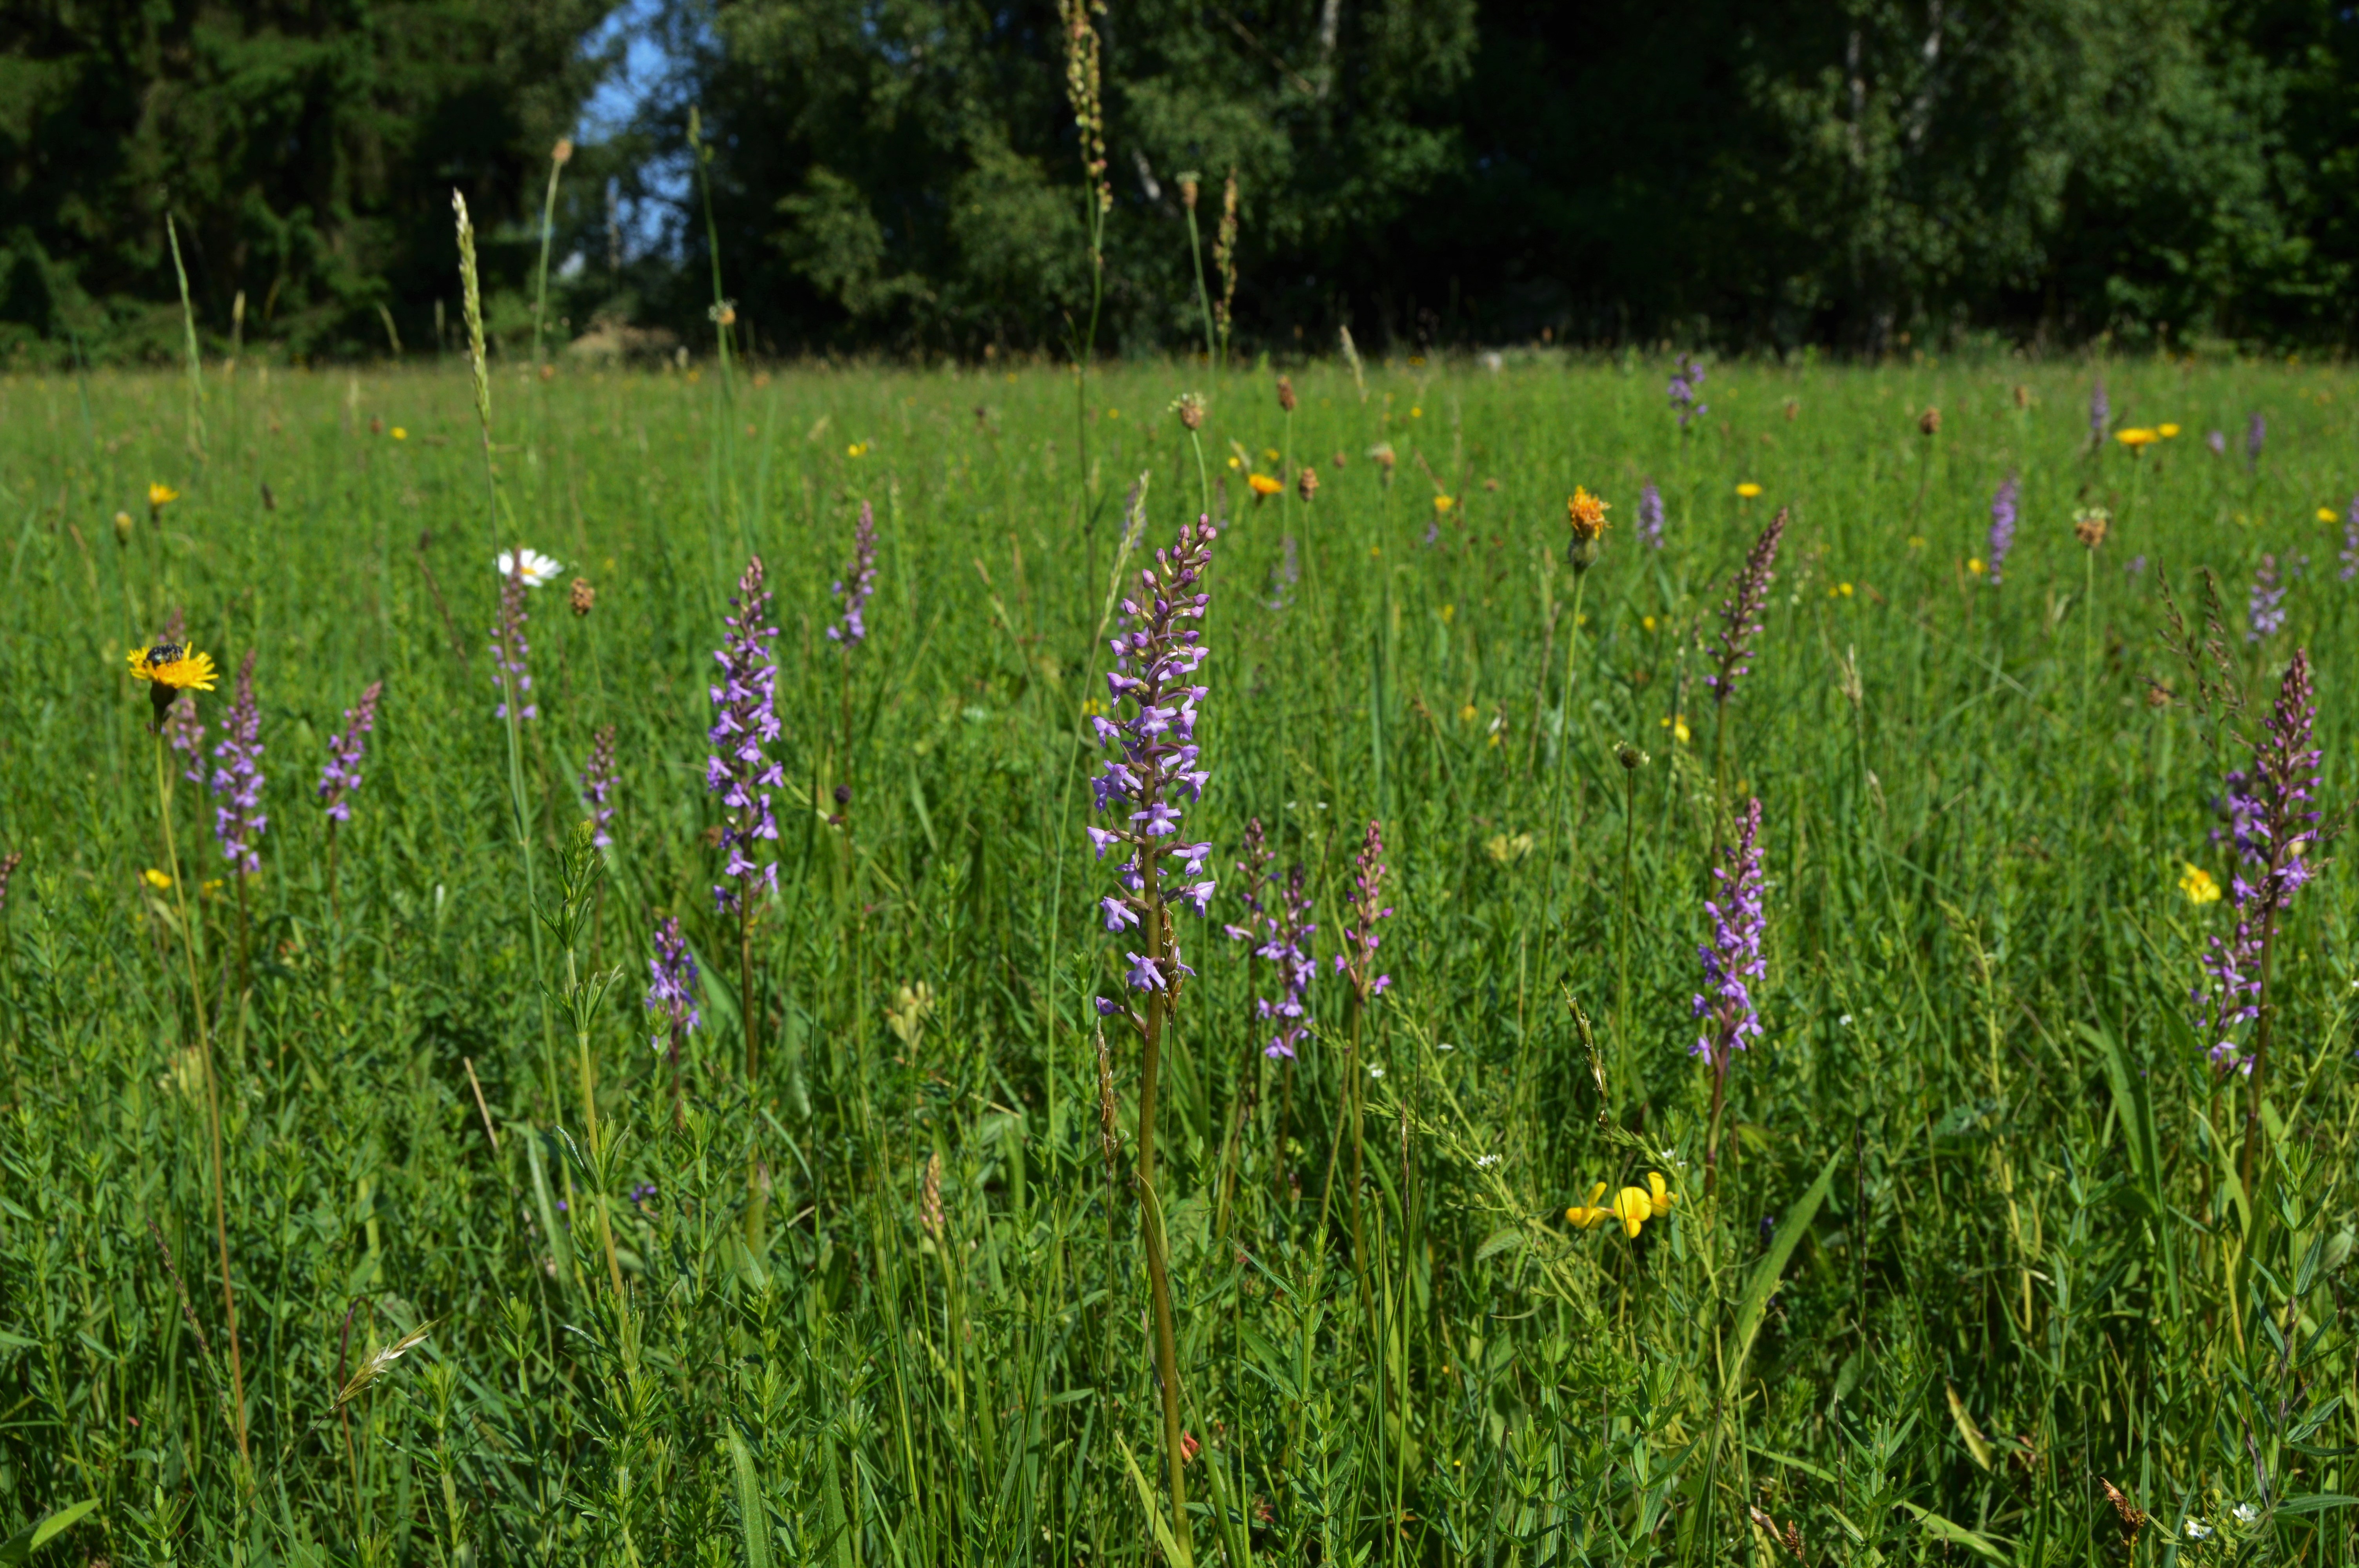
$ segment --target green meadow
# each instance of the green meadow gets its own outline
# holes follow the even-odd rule
[[[1298,1565],[2346,1563],[2359,1559],[2359,1357],[2354,1357],[2354,878],[2332,833],[2359,788],[2358,382],[2343,368],[2218,360],[1715,362],[1685,428],[1665,394],[1673,361],[1525,352],[1488,361],[964,367],[491,365],[487,435],[464,366],[0,376],[0,1563],[309,1564]],[[1208,913],[1173,905],[1179,987],[1141,1000],[1093,789],[1124,598],[1199,512],[1213,517],[1186,839],[1207,842]],[[2214,1066],[2205,954],[2233,946],[2256,871],[2223,809],[2302,649],[2314,681],[2320,838],[2261,861],[2309,878],[2269,914],[2256,1014],[2227,1032],[2256,1071]],[[775,835],[728,848],[708,767],[724,617],[755,556],[770,600]],[[1712,914],[1758,802],[1759,1033],[1713,1067],[1694,1055]],[[128,671],[172,626],[218,669],[192,761]],[[1299,866],[1313,931],[1295,1056],[1266,1055],[1282,976],[1256,923]],[[249,657],[257,870],[223,857],[212,777]],[[534,717],[500,718],[501,551],[521,545],[558,563],[520,604]],[[1748,671],[1716,688],[1731,582],[1783,513]],[[384,686],[345,819],[324,809],[321,773],[370,684]],[[693,1030],[648,1007],[650,962],[673,923],[696,968]],[[839,640],[844,584],[864,504],[876,542],[864,638]],[[1610,504],[1593,567],[1567,556],[1576,486]],[[1353,910],[1371,821],[1382,825],[1381,920]],[[2019,520],[1995,572],[1992,503],[2013,474]],[[737,911],[715,905],[733,849],[758,868]],[[1133,1000],[1160,1025],[1151,1099]]]

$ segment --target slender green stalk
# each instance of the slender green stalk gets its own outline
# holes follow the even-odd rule
[[[487,540],[495,557],[501,551],[501,511],[497,470],[494,458],[488,377],[473,229],[462,194],[454,190],[453,199],[472,383],[486,487]],[[520,721],[521,692],[512,689],[503,654],[498,673],[502,687],[511,818],[525,874],[527,910],[538,909],[537,873],[523,773]],[[544,1080],[552,1116],[561,1104],[556,1060],[555,1025],[545,991],[538,999],[543,1042]],[[528,919],[536,982],[547,973],[539,921]],[[520,575],[524,568],[519,548],[512,569]]]
[[[194,944],[192,918],[184,896],[184,880],[174,840],[170,790],[165,760],[166,743],[160,721],[154,726],[153,751],[167,870],[170,880],[188,972],[191,1011],[198,1037],[204,1082],[210,1149],[212,1196],[228,1340],[235,1431],[241,1462],[251,1465],[236,1303],[226,1237],[223,1162],[215,1062],[210,1037],[208,1014]]]
[[[190,457],[200,468],[206,460],[207,440],[203,412],[203,390],[201,362],[194,324],[191,297],[172,214],[166,212],[168,236],[182,308],[189,390],[188,437]]]

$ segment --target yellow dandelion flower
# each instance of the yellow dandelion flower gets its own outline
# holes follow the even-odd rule
[[[1571,1206],[1566,1211],[1566,1221],[1577,1229],[1585,1230],[1593,1229],[1614,1217],[1614,1210],[1599,1206],[1598,1201],[1607,1191],[1606,1183],[1594,1184],[1586,1204]]]
[[[1841,595],[1846,599],[1854,596],[1854,585],[1847,581],[1838,583],[1837,589]]]
[[[1970,574],[1979,576],[1984,574],[1987,569],[1984,562],[1979,557],[1970,557],[1966,563],[1966,568]]]
[[[1422,418],[1422,411],[1421,406],[1413,406],[1410,411],[1410,417],[1415,418]]]
[[[869,449],[867,443],[862,442],[855,442],[847,446],[846,450],[847,457],[853,459],[858,459],[865,455]]]
[[[1242,460],[1236,457],[1233,456],[1227,460],[1227,466],[1234,470],[1242,468]]]
[[[1257,499],[1277,494],[1284,489],[1280,481],[1269,475],[1255,472],[1248,475],[1247,483]]]
[[[1641,619],[1641,625],[1644,632],[1650,633],[1656,631],[1658,622],[1656,617],[1652,615],[1643,615]]]
[[[166,505],[179,499],[179,493],[166,483],[157,481],[150,483],[147,489],[147,500],[152,511],[158,511]]]
[[[1432,502],[1436,514],[1448,514],[1455,504],[1454,497],[1445,494],[1437,494]]]
[[[2331,523],[2336,520],[2337,514],[2331,508],[2325,507],[2319,507],[2316,512],[2316,517],[2319,522],[2325,523]]]
[[[396,426],[391,428],[390,433],[392,438],[397,441],[406,441],[408,434],[406,427]]]
[[[1119,408],[1106,408],[1104,416],[1110,420],[1117,420],[1121,417]]]
[[[1763,493],[1762,486],[1756,482],[1747,481],[1741,482],[1735,486],[1735,492],[1740,498],[1747,500],[1757,498]]]
[[[142,873],[142,880],[149,886],[158,891],[168,891],[173,886],[173,879],[170,874],[159,869],[150,867]]]
[[[2191,904],[2201,906],[2220,901],[2222,894],[2218,882],[2207,871],[2190,862],[2183,865],[2183,874],[2177,884]]]
[[[2159,435],[2155,429],[2145,427],[2126,427],[2116,432],[2115,438],[2119,443],[2136,452],[2158,439]]]
[[[2157,433],[2162,439],[2174,439],[2180,434],[2181,427],[2174,423],[2163,423],[2157,427]]]
[[[1478,716],[1477,706],[1470,702],[1462,707],[1459,714],[1462,723],[1473,723]]]

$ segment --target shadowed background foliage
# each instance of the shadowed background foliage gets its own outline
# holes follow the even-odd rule
[[[1293,0],[1233,5],[1124,0],[1102,15],[1114,211],[1106,242],[1110,341],[1127,352],[1201,346],[1178,174],[1239,175],[1242,198],[1239,344],[1285,351],[1350,324],[1364,345],[1677,340],[1880,352],[1981,333],[2037,346],[2085,341],[2343,344],[2354,327],[2354,21],[2327,0],[2027,0],[1650,5],[1633,0]],[[699,337],[711,295],[710,243],[756,349],[933,354],[1060,348],[1086,287],[1079,162],[1054,5],[892,0],[857,8],[770,0],[267,5],[43,3],[0,17],[0,341],[8,354],[149,356],[166,351],[176,293],[162,215],[180,223],[202,330],[225,342],[242,290],[246,340],[289,354],[374,354],[435,344],[438,303],[454,319],[446,188],[463,188],[487,230],[495,328],[519,331],[550,144],[587,124],[558,201],[559,310],[576,332],[599,317]],[[656,62],[620,115],[581,116],[634,41]],[[710,225],[687,143],[693,106],[709,152]]]

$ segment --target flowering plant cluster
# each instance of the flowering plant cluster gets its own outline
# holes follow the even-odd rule
[[[1100,900],[1108,932],[1139,929],[1144,920],[1161,923],[1146,930],[1147,953],[1126,953],[1128,984],[1140,993],[1169,992],[1188,970],[1169,930],[1161,861],[1178,859],[1184,876],[1199,876],[1212,848],[1206,842],[1176,842],[1181,825],[1180,796],[1198,801],[1209,773],[1201,767],[1194,733],[1198,705],[1208,689],[1191,679],[1208,655],[1199,630],[1187,623],[1202,619],[1210,596],[1199,589],[1219,529],[1205,517],[1182,526],[1175,546],[1158,550],[1152,566],[1141,569],[1137,595],[1121,602],[1128,627],[1110,641],[1117,666],[1106,676],[1114,716],[1092,716],[1100,746],[1113,753],[1093,783],[1096,808],[1115,825],[1087,828],[1100,860],[1111,848],[1128,852],[1116,870],[1119,891]],[[1204,914],[1217,883],[1209,878],[1169,888],[1169,895]],[[1102,1015],[1122,1011],[1118,1003],[1100,998]]]
[[[781,731],[774,703],[776,669],[771,643],[778,629],[766,625],[770,595],[765,587],[762,560],[752,557],[734,596],[723,644],[713,655],[723,673],[721,683],[708,688],[716,717],[707,737],[715,749],[707,762],[707,792],[722,794],[724,816],[718,845],[729,855],[723,874],[728,881],[712,889],[719,910],[741,909],[743,893],[758,874],[776,893],[777,865],[757,866],[747,851],[758,840],[776,840],[777,833],[769,791],[783,784],[782,767],[765,753],[764,745],[778,739]]]
[[[1383,886],[1387,871],[1379,821],[1371,818],[1355,861],[1354,892],[1347,903],[1346,923],[1343,934],[1343,949],[1334,957],[1335,972],[1348,976],[1357,1002],[1364,1008],[1391,986],[1391,976],[1376,972],[1375,957],[1381,940],[1375,928],[1376,922],[1393,916],[1394,908],[1382,904]]]
[[[2306,650],[2297,650],[2282,679],[2275,705],[2253,745],[2252,765],[2229,773],[2221,808],[2224,825],[2219,835],[2229,841],[2236,860],[2229,889],[2234,930],[2230,937],[2212,936],[2202,964],[2207,982],[2193,992],[2212,1065],[2220,1070],[2252,1074],[2256,1055],[2239,1036],[2245,1025],[2257,1023],[2265,1004],[2267,957],[2276,924],[2300,888],[2319,871],[2320,813],[2310,806],[2319,780],[2321,752],[2313,743],[2314,694]]]
[[[2017,530],[2019,490],[2017,477],[2011,473],[1995,493],[1990,506],[1991,523],[1988,537],[1989,578],[1993,586],[2001,585],[2006,559],[2011,549]]]
[[[215,833],[225,860],[241,874],[260,871],[256,844],[267,827],[267,816],[259,807],[266,777],[258,768],[264,748],[259,739],[259,714],[253,679],[255,654],[250,649],[242,662],[233,702],[224,721],[224,737],[212,753],[221,764],[212,773],[210,788],[217,802]]]
[[[694,998],[699,980],[698,967],[676,916],[666,919],[653,933],[655,956],[649,959],[650,981],[644,1006],[656,1016],[658,1030],[652,1041],[654,1050],[661,1054],[669,1045],[675,1056],[681,1038],[698,1028],[701,1018]]]
[[[1766,973],[1760,945],[1765,923],[1762,902],[1763,884],[1758,847],[1761,805],[1754,798],[1739,822],[1736,840],[1724,850],[1726,864],[1712,871],[1720,896],[1704,903],[1714,928],[1712,941],[1699,946],[1706,989],[1692,997],[1692,1014],[1706,1022],[1690,1052],[1724,1075],[1731,1053],[1743,1050],[1762,1033],[1757,1007],[1747,985]]]
[[[1705,369],[1683,352],[1677,361],[1668,385],[1668,399],[1678,416],[1680,429],[1684,432],[1693,419],[1709,412],[1709,406],[1699,400],[1700,390],[1705,379]]]
[[[1663,546],[1664,507],[1659,487],[1650,479],[1644,482],[1637,505],[1636,526],[1641,541],[1649,548],[1661,549]]]
[[[608,827],[615,808],[611,797],[616,780],[615,727],[610,724],[600,728],[593,735],[592,746],[582,775],[581,792],[583,804],[590,807],[593,847],[602,849],[611,848],[612,840]]]
[[[1749,671],[1750,638],[1764,628],[1760,617],[1766,604],[1777,553],[1788,519],[1788,510],[1781,507],[1761,532],[1732,584],[1732,589],[1720,612],[1723,627],[1715,656],[1718,670],[1704,676],[1704,685],[1712,691],[1716,703],[1724,703],[1733,696],[1736,680]]]
[[[876,576],[875,537],[872,504],[864,499],[855,529],[853,556],[846,569],[846,577],[832,583],[831,591],[844,606],[841,622],[826,629],[829,640],[854,646],[865,641],[864,608],[874,592]]]
[[[1277,997],[1256,997],[1256,1016],[1272,1022],[1275,1031],[1264,1047],[1264,1055],[1273,1060],[1293,1060],[1312,1020],[1308,1010],[1308,990],[1317,973],[1310,950],[1310,938],[1319,927],[1309,919],[1311,910],[1305,868],[1298,861],[1282,881],[1271,867],[1273,860],[1257,816],[1247,824],[1243,860],[1237,865],[1245,885],[1241,898],[1249,912],[1246,925],[1224,927],[1233,939],[1259,942],[1251,951],[1275,967]],[[1266,904],[1258,893],[1266,884],[1274,895]]]
[[[344,711],[344,728],[329,738],[329,759],[323,767],[316,792],[329,817],[340,823],[350,819],[349,795],[360,788],[366,740],[373,729],[384,683],[380,679],[364,689],[356,708]]]

